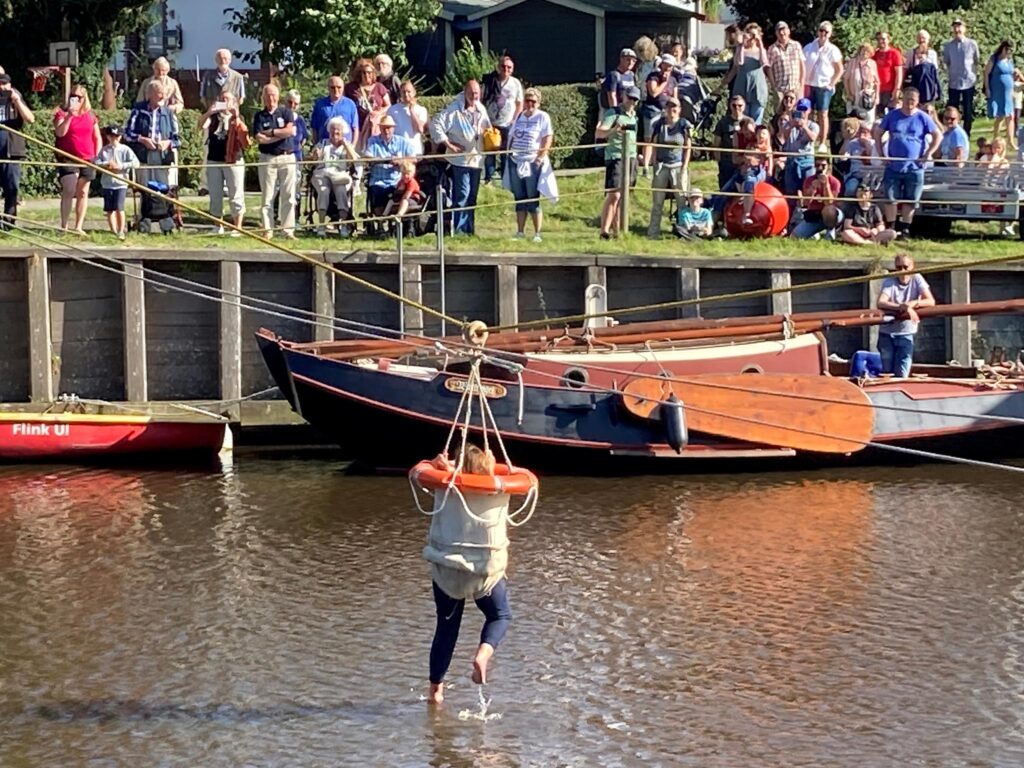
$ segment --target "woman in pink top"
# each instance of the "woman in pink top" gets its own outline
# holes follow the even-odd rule
[[[54,112],[54,125],[57,148],[83,160],[91,161],[97,156],[102,145],[98,121],[91,109],[91,104],[84,86],[78,84],[73,87],[67,104]],[[89,184],[96,176],[96,170],[82,165],[75,164],[64,155],[58,155],[58,175],[61,188],[61,228],[67,230],[73,201],[75,209],[75,233],[84,235],[83,225],[86,214]]]

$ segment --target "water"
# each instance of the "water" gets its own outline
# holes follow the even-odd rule
[[[1024,508],[1019,477],[953,467],[728,477],[544,478],[537,516],[513,535],[510,587],[515,622],[481,693],[469,678],[480,614],[469,607],[444,708],[432,713],[423,700],[433,610],[426,567],[418,557],[428,522],[414,511],[403,477],[349,477],[332,461],[275,461],[242,458],[222,473],[0,468],[0,766],[270,766],[790,766],[1019,765],[1024,763]]]

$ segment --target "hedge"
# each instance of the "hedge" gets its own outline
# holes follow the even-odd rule
[[[23,170],[20,193],[24,197],[52,196],[59,192],[55,168],[51,165],[27,165]],[[184,110],[179,116],[182,145],[179,151],[179,163],[184,164],[199,164],[202,159],[202,147],[197,135],[197,125],[201,112],[194,110]],[[26,126],[26,133],[51,145],[55,142],[53,124],[54,109],[38,109],[34,111],[36,120],[34,124]],[[101,125],[116,124],[122,127],[126,124],[129,112],[126,108],[112,111],[94,110]],[[53,152],[33,143],[28,144],[28,157],[30,161],[52,163],[58,159]],[[198,169],[182,169],[179,184],[184,187],[197,187]],[[99,180],[93,183],[98,190]]]
[[[940,57],[942,45],[951,38],[951,27],[953,19],[962,18],[967,26],[967,35],[978,43],[982,61],[979,77],[983,74],[984,65],[1004,38],[1019,43],[1024,42],[1024,17],[1020,0],[976,0],[969,9],[928,13],[885,13],[872,10],[837,19],[834,23],[835,41],[847,58],[855,54],[857,46],[864,42],[874,43],[876,33],[881,30],[887,31],[892,35],[893,46],[905,51],[916,44],[916,34],[921,28],[930,32],[932,46]],[[975,104],[979,113],[983,112],[985,107],[979,82]]]

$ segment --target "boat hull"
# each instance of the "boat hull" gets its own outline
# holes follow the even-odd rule
[[[606,471],[610,467],[633,472],[638,464],[673,471],[706,471],[723,466],[755,465],[759,470],[797,458],[811,464],[882,460],[893,462],[892,454],[875,450],[846,455],[799,454],[792,450],[695,433],[679,454],[669,447],[666,430],[659,420],[635,418],[625,411],[619,393],[560,386],[543,386],[484,380],[488,403],[514,462],[572,472]],[[298,413],[353,459],[375,467],[402,467],[438,452],[447,440],[467,379],[460,374],[388,363],[360,364],[324,358],[310,351],[261,341],[272,368],[284,373],[279,384],[289,392]],[[1008,430],[1009,423],[984,419],[985,414],[1024,419],[1024,391],[987,391],[970,382],[908,380],[873,384],[865,390],[876,410],[872,442],[966,455],[995,448],[1006,449],[1010,441],[992,441],[993,430]],[[478,405],[470,424],[480,425]]]
[[[143,461],[173,457],[178,461],[185,459],[206,460],[215,456],[224,444],[226,423],[219,421],[162,420],[155,417],[64,413],[54,414],[9,413],[0,415],[0,461],[65,461],[105,459]]]

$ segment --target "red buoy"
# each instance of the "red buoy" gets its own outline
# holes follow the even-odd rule
[[[733,197],[725,208],[724,219],[725,226],[730,236],[738,238],[759,238],[777,236],[783,232],[788,224],[790,216],[789,207],[781,191],[776,187],[766,182],[759,182],[754,191],[754,203],[750,213],[752,223],[744,224],[743,197]]]

